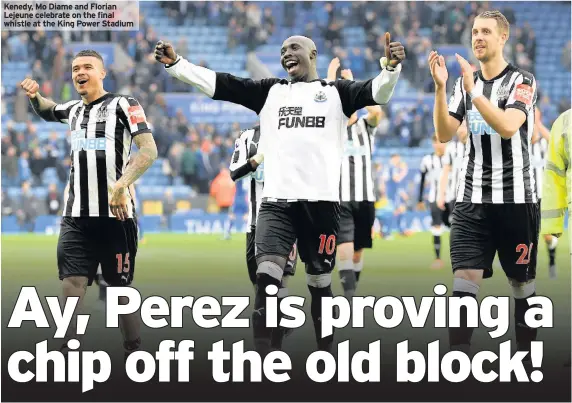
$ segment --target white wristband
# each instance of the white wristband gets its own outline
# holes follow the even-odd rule
[[[470,93],[469,91],[469,95],[471,99],[472,100],[473,100],[483,95],[482,89],[477,89],[476,85]]]

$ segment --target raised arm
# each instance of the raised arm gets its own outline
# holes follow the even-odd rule
[[[435,95],[433,117],[435,129],[440,142],[445,143],[451,140],[464,118],[465,110],[464,96],[461,85],[461,77],[456,81],[452,95],[448,105],[447,102],[446,85],[448,77],[448,73],[444,58],[434,51],[429,54],[428,64],[435,86]]]
[[[58,104],[50,100],[43,97],[39,92],[39,85],[34,79],[27,78],[21,82],[20,86],[25,91],[36,114],[45,121],[67,123],[67,120],[71,107],[80,101],[71,101],[65,104]]]
[[[377,77],[364,81],[338,80],[333,83],[338,90],[342,104],[344,114],[349,118],[355,112],[367,106],[384,105],[388,103],[392,96],[402,68],[401,62],[405,59],[405,52],[404,48],[400,42],[390,42],[390,35],[386,32],[386,45],[385,52],[386,56],[379,60],[382,70]]]
[[[193,86],[212,99],[226,101],[244,106],[258,114],[259,114],[266,101],[270,88],[281,79],[276,78],[272,78],[260,80],[254,80],[247,78],[236,77],[230,74],[217,72],[194,64],[177,54],[170,43],[159,41],[155,48],[155,59],[164,64],[167,72],[173,77]]]

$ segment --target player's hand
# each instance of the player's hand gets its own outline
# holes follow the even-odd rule
[[[463,86],[466,92],[468,93],[472,91],[475,85],[473,75],[473,69],[468,61],[458,54],[456,54],[457,60],[461,68],[463,77]]]
[[[250,159],[250,163],[253,168],[254,169],[255,169],[264,161],[264,157],[263,153],[259,153]]]
[[[386,32],[385,37],[385,56],[387,59],[389,65],[394,68],[402,62],[405,58],[405,50],[403,46],[400,42],[391,42],[391,37],[389,32]]]
[[[424,211],[425,209],[425,204],[422,202],[418,202],[417,207],[418,210],[420,211]]]
[[[428,62],[429,68],[436,87],[445,87],[448,77],[448,73],[445,61],[443,56],[438,54],[436,51],[431,51],[429,55]]]
[[[440,198],[438,199],[436,204],[439,209],[444,211],[445,210],[445,206],[444,199]]]
[[[109,205],[110,203],[110,209],[112,213],[118,220],[123,221],[128,218],[128,211],[127,204],[129,200],[126,187],[118,186],[116,185],[112,190]]]
[[[161,63],[166,64],[172,64],[177,60],[177,55],[172,45],[168,42],[158,41],[155,47],[155,59]]]
[[[35,80],[28,78],[27,78],[22,81],[20,85],[23,90],[26,91],[26,95],[30,98],[35,98],[39,90],[39,85]]]
[[[352,80],[353,81],[354,79],[352,71],[349,69],[345,69],[341,71],[341,77],[344,79],[348,80]]]
[[[331,61],[329,65],[327,73],[327,77],[329,81],[334,81],[336,76],[337,72],[341,65],[340,61],[338,57],[334,57]]]

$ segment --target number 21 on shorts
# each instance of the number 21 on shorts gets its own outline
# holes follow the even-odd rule
[[[131,253],[127,252],[124,257],[121,253],[116,254],[117,266],[117,273],[119,274],[124,273],[128,273],[130,270],[130,261],[129,257]]]
[[[515,251],[521,253],[519,257],[516,262],[516,264],[521,265],[525,265],[529,264],[530,260],[530,258],[534,244],[532,243],[528,246],[525,244],[518,244]]]
[[[325,251],[327,255],[331,255],[334,253],[336,245],[336,236],[334,235],[330,235],[329,238],[326,234],[322,234],[318,237],[320,238],[320,243],[318,252],[319,254],[323,254],[325,249]]]

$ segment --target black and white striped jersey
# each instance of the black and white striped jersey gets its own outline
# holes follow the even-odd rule
[[[365,117],[361,117],[353,124],[347,128],[347,137],[344,147],[344,157],[342,161],[340,187],[340,200],[343,202],[360,201],[376,202],[373,176],[372,159],[372,155],[374,144],[374,137],[376,128],[369,125]]]
[[[544,170],[548,148],[548,141],[544,138],[539,138],[541,139],[532,145],[533,171],[534,178],[536,185],[537,195],[538,199],[542,199],[542,194],[543,180]]]
[[[56,120],[68,124],[71,132],[71,165],[69,179],[69,192],[63,208],[63,217],[114,217],[109,208],[109,200],[112,188],[123,174],[129,160],[133,136],[150,131],[143,108],[134,97],[108,93],[91,103],[87,104],[80,100],[71,101],[64,104],[57,104],[53,111]],[[133,203],[128,203],[128,217],[133,218]]]
[[[456,201],[461,202],[504,204],[502,203],[536,203],[537,197],[531,161],[531,138],[535,124],[534,108],[537,96],[536,81],[532,74],[509,64],[498,76],[490,80],[485,80],[480,71],[475,72],[473,77],[476,86],[493,105],[501,109],[516,108],[525,113],[527,118],[523,124],[510,139],[503,139],[485,120],[473,105],[469,95],[464,91],[462,77],[457,80],[449,102],[449,114],[460,121],[467,120],[468,134],[467,146],[469,150],[464,161],[463,175],[460,179]]]
[[[450,168],[449,176],[447,182],[447,187],[445,195],[445,201],[448,203],[455,200],[460,178],[462,174],[462,169],[466,148],[464,143],[457,139],[452,141],[447,144],[444,159],[443,166],[448,165]]]
[[[383,69],[377,77],[364,81],[338,80],[330,82],[318,79],[308,82],[292,82],[285,79],[271,78],[259,80],[236,77],[230,74],[217,72],[193,64],[179,56],[174,65],[166,65],[166,71],[172,76],[195,87],[214,100],[225,101],[241,105],[255,112],[259,116],[260,130],[264,133],[258,148],[265,155],[264,174],[266,181],[263,192],[263,199],[271,201],[326,201],[339,202],[341,167],[343,156],[343,144],[346,138],[347,122],[353,113],[365,107],[388,103],[393,94],[401,69],[401,64],[393,71]]]
[[[422,202],[424,193],[425,183],[429,183],[429,189],[427,199],[428,203],[436,203],[439,193],[441,173],[442,171],[444,160],[444,156],[439,156],[434,153],[423,156],[420,167],[421,176],[419,194],[419,202]]]
[[[231,161],[229,169],[233,180],[250,179],[248,195],[249,210],[248,215],[247,232],[251,232],[251,227],[256,225],[257,216],[262,201],[262,197],[264,186],[264,162],[258,166],[254,173],[251,167],[248,163],[248,160],[257,154],[260,140],[260,126],[255,126],[254,128],[248,129],[241,132],[238,139],[235,142],[235,148],[231,157]]]

